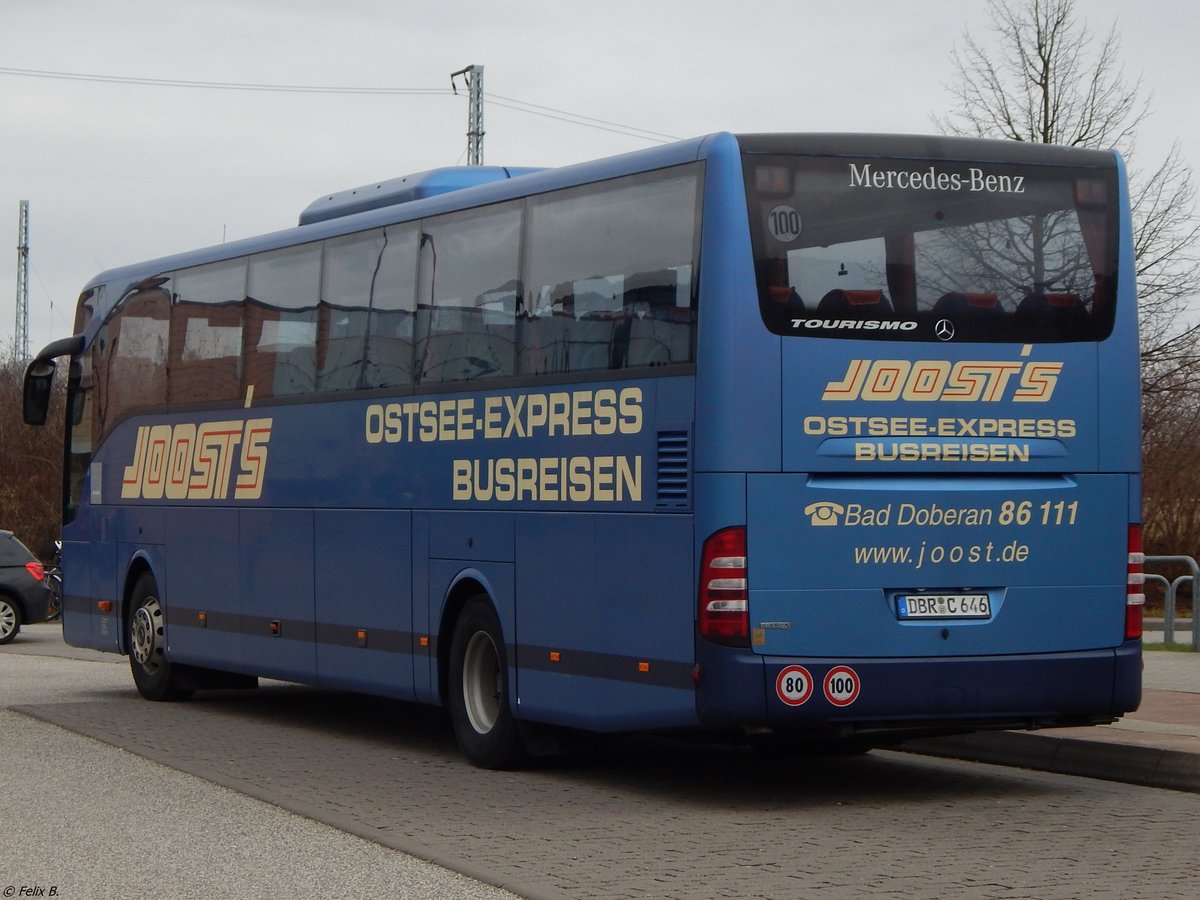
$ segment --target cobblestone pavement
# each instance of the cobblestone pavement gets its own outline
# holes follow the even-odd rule
[[[686,745],[653,738],[600,741],[564,762],[532,771],[509,773],[477,771],[461,760],[442,712],[385,700],[271,683],[257,692],[202,695],[187,704],[148,704],[107,675],[89,692],[27,705],[22,711],[370,840],[429,859],[530,897],[809,897],[1194,898],[1196,891],[1194,857],[1199,795],[888,752],[838,759],[764,758],[736,748]],[[113,670],[102,664],[62,660],[64,666]],[[117,773],[95,772],[97,792]],[[7,657],[0,655],[0,677],[11,677]]]

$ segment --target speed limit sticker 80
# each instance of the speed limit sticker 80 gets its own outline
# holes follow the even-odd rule
[[[802,705],[809,700],[813,693],[814,683],[811,674],[805,667],[798,665],[789,665],[780,670],[776,680],[776,690],[778,698],[786,705],[796,707]]]

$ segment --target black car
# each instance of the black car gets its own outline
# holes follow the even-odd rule
[[[51,588],[47,584],[44,567],[24,545],[10,531],[0,530],[0,645],[9,643],[16,637],[22,624],[42,622],[50,618],[53,612]]]

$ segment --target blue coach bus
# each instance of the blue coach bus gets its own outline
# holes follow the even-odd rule
[[[83,290],[74,335],[46,347],[26,373],[26,419],[44,422],[56,357],[69,357],[63,530],[64,634],[70,644],[127,654],[139,692],[156,701],[272,677],[448,706],[464,754],[481,767],[514,766],[567,731],[718,729],[790,745],[878,746],[919,734],[1109,722],[1139,705],[1141,613],[1139,389],[1134,272],[1124,164],[1111,152],[939,137],[721,134],[551,171],[464,168],[431,172],[318,198],[289,230],[102,273]]]

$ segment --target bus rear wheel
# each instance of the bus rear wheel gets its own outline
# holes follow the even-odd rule
[[[165,701],[186,699],[194,693],[193,689],[180,687],[176,669],[167,658],[165,636],[165,615],[154,578],[150,573],[144,573],[136,582],[131,599],[127,631],[127,638],[132,676],[139,693],[148,700]]]
[[[448,704],[457,741],[465,756],[476,766],[492,769],[514,768],[527,762],[528,754],[509,704],[508,671],[505,648],[498,618],[486,596],[478,595],[467,602],[455,626],[450,651]]]

